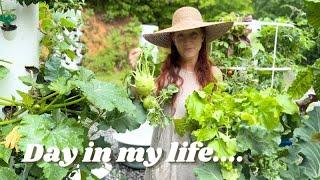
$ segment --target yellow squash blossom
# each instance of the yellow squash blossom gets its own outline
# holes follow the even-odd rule
[[[10,133],[6,136],[5,141],[0,143],[0,144],[4,144],[5,147],[8,148],[12,149],[15,148],[17,153],[18,151],[18,143],[20,139],[20,135],[18,131],[18,126],[17,126],[13,128]]]

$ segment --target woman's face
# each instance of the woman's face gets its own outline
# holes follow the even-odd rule
[[[193,59],[193,58],[197,57],[201,48],[204,37],[202,30],[199,28],[195,29],[187,30],[176,32],[174,32],[172,36],[173,41],[181,57],[185,60]]]

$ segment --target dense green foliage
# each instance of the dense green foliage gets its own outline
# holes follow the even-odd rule
[[[319,139],[318,123],[319,119],[319,107],[315,107],[305,118],[301,117],[301,123],[292,117],[299,117],[298,111],[298,107],[289,95],[280,93],[272,89],[260,91],[250,88],[243,89],[242,91],[231,94],[226,92],[213,90],[214,85],[210,84],[200,91],[195,92],[187,98],[186,103],[187,115],[182,119],[175,120],[175,127],[180,136],[190,131],[194,138],[198,141],[204,142],[207,146],[213,148],[216,156],[220,157],[242,156],[244,160],[240,163],[234,162],[225,162],[219,161],[219,164],[206,163],[202,166],[195,169],[194,171],[200,179],[205,179],[209,177],[212,179],[247,179],[256,178],[277,179],[286,177],[298,169],[302,172],[298,176],[305,180],[307,176],[312,179],[319,177],[317,161],[319,149],[318,145]],[[296,139],[291,147],[279,147],[281,140],[284,136]],[[292,158],[302,158],[304,162],[295,164],[296,160],[292,160]],[[286,123],[286,118],[291,118],[291,129]],[[296,121],[295,126],[292,122]],[[288,169],[291,173],[286,172]]]
[[[31,89],[27,92],[17,91],[20,97],[0,97],[0,106],[5,106],[3,110],[5,117],[0,120],[0,179],[64,179],[71,171],[79,169],[83,178],[93,178],[89,171],[101,165],[97,163],[81,163],[84,150],[90,140],[89,130],[95,122],[99,130],[114,129],[118,132],[135,129],[147,119],[152,125],[163,127],[174,121],[176,130],[180,135],[190,133],[193,140],[200,141],[215,151],[218,157],[243,156],[243,163],[232,162],[206,163],[193,170],[199,179],[319,179],[320,135],[320,107],[315,107],[308,112],[303,111],[294,100],[302,97],[312,86],[316,96],[320,97],[320,61],[319,2],[315,0],[296,1],[292,0],[253,0],[233,1],[221,0],[197,1],[193,0],[157,1],[125,0],[120,2],[110,1],[87,1],[86,7],[103,14],[106,22],[129,17],[132,21],[124,27],[110,31],[105,39],[106,49],[94,56],[86,57],[85,64],[89,69],[81,67],[77,70],[66,69],[62,64],[65,55],[71,59],[76,59],[78,54],[72,49],[81,44],[69,37],[69,33],[78,29],[82,24],[82,19],[75,20],[72,13],[63,13],[70,9],[81,9],[84,4],[82,0],[47,1],[27,0],[17,0],[21,4],[29,5],[40,2],[39,9],[40,29],[44,35],[41,41],[42,63],[39,69],[26,70],[31,74],[18,78]],[[182,119],[174,119],[166,114],[165,108],[171,99],[180,90],[172,83],[156,94],[154,81],[159,72],[160,62],[153,62],[150,50],[143,50],[137,67],[132,71],[127,59],[130,49],[136,47],[141,23],[156,24],[162,28],[170,26],[172,14],[176,9],[185,5],[197,7],[206,21],[249,21],[253,18],[265,21],[272,21],[295,24],[294,28],[279,28],[275,67],[287,66],[292,68],[294,76],[292,84],[283,78],[290,73],[276,72],[273,89],[269,88],[271,83],[271,71],[255,71],[256,67],[272,67],[275,32],[275,27],[265,26],[259,31],[251,33],[247,26],[235,26],[222,37],[211,44],[209,53],[213,63],[223,68],[225,82],[212,83],[200,90],[194,92],[187,98],[185,106],[188,114]],[[66,147],[79,149],[80,155],[73,164],[64,168],[52,163],[41,161],[34,163],[21,163],[26,144],[42,143],[46,148],[54,146],[62,149]],[[7,61],[0,60],[0,81],[8,75]],[[247,71],[229,69],[230,66],[247,66]],[[294,145],[285,147],[278,145],[287,139]],[[120,80],[124,80],[124,87],[108,82],[112,79],[121,84]],[[95,140],[96,146],[108,146],[108,142],[101,143]],[[92,70],[96,73],[106,81],[98,80]]]
[[[41,56],[42,60],[47,59],[50,54],[58,53],[62,54],[65,53],[70,59],[74,59],[76,56],[75,52],[71,50],[71,47],[75,46],[75,42],[65,33],[65,30],[72,31],[81,24],[79,21],[72,20],[72,16],[64,14],[55,13],[55,10],[50,9],[48,5],[44,3],[40,3],[39,8],[39,20],[41,25],[40,28],[41,32],[45,34],[41,41],[41,48],[46,50],[46,54]]]
[[[63,177],[76,166],[71,166],[66,168],[62,168],[57,165],[49,164],[39,161],[30,169],[27,164],[21,165],[21,156],[27,144],[36,143],[42,144],[46,147],[57,147],[61,149],[67,147],[71,148],[73,147],[78,148],[81,154],[89,141],[88,130],[93,122],[99,122],[105,126],[111,127],[119,132],[123,132],[127,129],[131,130],[136,128],[145,121],[145,117],[140,105],[132,103],[124,89],[110,83],[96,80],[93,73],[86,69],[82,68],[78,71],[70,71],[61,67],[61,59],[54,57],[50,57],[47,61],[37,77],[33,79],[32,75],[19,78],[32,89],[27,93],[23,92],[18,92],[22,99],[20,102],[14,98],[0,98],[0,105],[12,106],[16,107],[18,111],[12,112],[13,111],[6,112],[6,118],[0,121],[1,133],[1,140],[8,144],[16,144],[11,148],[16,148],[17,153],[11,153],[11,149],[8,153],[0,155],[1,160],[5,162],[1,167],[7,167],[14,162],[13,168],[20,177],[28,175],[32,176],[36,178],[45,177],[49,179],[55,179],[54,171],[61,173],[58,177]],[[8,135],[14,127],[18,127],[19,142],[9,142]],[[33,169],[38,167],[44,170],[33,175]],[[10,150],[5,147],[4,152]],[[19,172],[25,172],[20,174]]]
[[[41,47],[46,53],[41,56],[43,63],[39,69],[32,67],[26,70],[31,74],[18,78],[31,89],[27,92],[17,91],[20,97],[0,97],[0,106],[4,106],[3,111],[5,115],[4,119],[0,120],[0,172],[1,179],[24,179],[28,178],[41,179],[61,179],[65,177],[72,171],[78,169],[76,164],[80,164],[80,171],[83,178],[87,177],[94,177],[90,173],[90,169],[99,167],[101,164],[84,164],[80,161],[83,157],[84,148],[87,147],[90,137],[88,133],[93,123],[100,123],[98,128],[112,128],[119,132],[124,132],[128,129],[131,130],[136,128],[145,121],[146,115],[141,104],[132,102],[125,89],[109,82],[100,81],[96,79],[92,71],[81,67],[77,70],[65,69],[63,55],[67,55],[71,59],[76,58],[77,54],[72,49],[78,47],[78,42],[68,35],[81,25],[81,20],[75,18],[74,13],[61,13],[58,9],[51,7],[51,4],[40,3],[39,7],[40,29],[44,34],[41,43]],[[62,149],[67,147],[79,149],[80,155],[74,163],[68,167],[62,168],[57,164],[47,163],[41,160],[35,163],[21,163],[26,145],[31,143],[38,143],[44,145],[45,148],[52,147],[57,147]],[[8,73],[8,69],[1,65],[1,79],[5,77]],[[64,4],[67,9],[75,7]],[[9,62],[1,60],[4,64]],[[104,146],[109,144],[105,141]],[[132,31],[130,26],[128,31]]]
[[[78,9],[82,9],[83,5],[85,5],[85,1],[83,0],[47,0],[17,0],[17,1],[19,4],[28,6],[32,4],[42,3],[46,3],[50,8],[60,12],[70,10],[68,9],[73,9],[77,10]]]
[[[192,6],[196,7],[202,11],[206,20],[212,20],[216,16],[222,14],[229,13],[233,11],[247,13],[252,13],[252,7],[247,4],[251,4],[251,0],[232,2],[224,0],[197,1],[193,0],[179,0],[171,1],[163,0],[155,1],[127,0],[116,3],[113,1],[109,1],[99,0],[97,1],[93,1],[87,2],[88,6],[94,8],[97,12],[101,12],[105,14],[106,21],[108,21],[119,18],[123,18],[129,16],[134,16],[138,17],[139,21],[145,24],[156,24],[161,28],[166,27],[171,25],[171,17],[174,11],[180,7],[185,5]],[[211,10],[214,9],[214,11]]]

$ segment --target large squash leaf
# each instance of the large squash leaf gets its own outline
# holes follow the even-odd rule
[[[44,163],[39,163],[39,165],[42,169],[43,168],[44,175],[46,179],[50,180],[63,179],[68,173],[68,169],[60,167],[58,164],[54,163],[48,163],[42,162]]]
[[[0,145],[0,160],[1,158],[4,162],[8,163],[11,155],[12,150],[7,148],[3,145]]]
[[[133,113],[137,110],[132,102],[128,97],[124,89],[121,88],[112,83],[100,81],[95,79],[94,79],[89,82],[77,81],[75,81],[76,86],[78,86],[83,93],[92,104],[99,109],[109,111],[116,109],[120,112],[125,112],[131,114],[135,114]]]
[[[84,133],[84,129],[77,123],[75,119],[68,118],[60,112],[54,112],[53,115],[46,114],[38,115],[27,115],[23,117],[19,131],[22,137],[19,143],[20,148],[25,152],[27,144],[41,144],[47,147],[58,147],[59,149],[68,148],[78,148],[79,152],[83,152],[83,146],[82,144],[85,138]]]
[[[60,77],[55,80],[56,81],[51,82],[49,86],[48,87],[50,90],[55,91],[62,95],[65,94],[69,93],[74,87],[70,81],[65,77]]]
[[[68,70],[63,67],[62,68],[61,61],[63,60],[57,57],[53,57],[53,56],[46,61],[45,66],[45,72],[44,70],[45,77],[44,75],[45,80],[52,81],[60,77],[69,77],[71,76]]]
[[[20,178],[15,174],[14,170],[11,169],[6,167],[0,167],[0,179],[3,180],[17,180]]]
[[[144,123],[146,119],[146,115],[142,106],[142,105],[137,102],[135,102],[136,110],[134,114],[130,113],[120,112],[117,110],[116,109],[107,113],[107,115],[105,118],[104,122],[109,126],[110,126],[118,132],[123,133],[128,129],[129,130],[133,130],[137,128],[143,123]]]
[[[309,117],[309,119],[303,121],[303,125],[305,125],[301,128],[299,128],[294,131],[294,135],[295,137],[307,142],[310,142],[320,144],[320,107],[315,107],[314,110],[308,113]]]

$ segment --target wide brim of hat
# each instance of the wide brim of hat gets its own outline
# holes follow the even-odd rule
[[[150,34],[144,34],[143,36],[146,40],[155,45],[166,48],[171,48],[171,44],[172,40],[171,41],[170,33],[186,30],[199,28],[204,27],[206,30],[206,39],[207,43],[212,41],[220,37],[226,33],[233,25],[233,22],[194,22],[190,22],[176,25]]]

